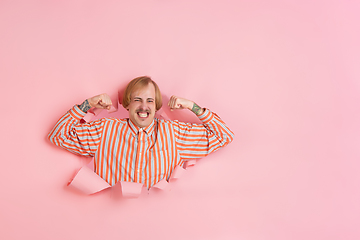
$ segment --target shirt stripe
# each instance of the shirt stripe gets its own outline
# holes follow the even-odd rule
[[[185,161],[204,157],[209,154],[227,145],[233,140],[234,134],[216,114],[207,109],[198,117],[204,124],[197,124],[155,119],[148,127],[140,129],[128,119],[103,118],[89,123],[79,123],[85,115],[76,105],[62,116],[48,135],[49,140],[56,145],[76,154],[94,157],[94,171],[111,185],[115,185],[118,181],[130,181],[142,183],[149,188],[163,179],[168,180],[176,166],[183,166]]]

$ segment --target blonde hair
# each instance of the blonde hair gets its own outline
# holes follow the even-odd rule
[[[131,93],[132,93],[146,86],[151,83],[154,86],[155,90],[155,101],[156,111],[158,111],[162,106],[162,98],[160,90],[158,86],[150,77],[146,76],[142,76],[134,79],[129,82],[125,90],[122,101],[123,108],[127,108],[131,101]]]

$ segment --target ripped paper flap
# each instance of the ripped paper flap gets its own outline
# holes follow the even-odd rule
[[[196,164],[197,160],[189,160],[185,162],[185,168],[193,166]]]
[[[88,167],[84,167],[79,170],[79,171],[74,178],[68,185],[70,186],[70,185],[78,189],[84,193],[87,194],[92,194],[103,190],[107,188],[111,187],[107,182],[100,177]]]
[[[85,122],[89,122],[94,118],[95,114],[91,112],[87,112],[87,113],[83,118],[83,119]]]
[[[168,120],[172,120],[170,118],[165,111],[166,110],[160,109],[156,112],[156,117],[160,119]]]
[[[122,196],[126,198],[136,198],[140,196],[143,186],[144,185],[140,183],[130,182],[121,181]]]
[[[111,106],[111,108],[107,111],[110,113],[116,112],[118,109],[113,106]]]
[[[94,172],[92,168],[93,164],[93,160],[85,166],[81,168],[77,173],[73,180],[68,183],[68,186],[72,186],[84,193],[88,195],[96,193],[111,187],[107,182]],[[124,181],[120,181],[114,185],[121,185],[121,192],[123,198],[136,198],[140,196],[143,188],[147,189],[142,183],[128,182]],[[170,190],[170,181],[175,180],[181,177],[186,170],[182,167],[178,165],[173,171],[170,177],[169,182],[165,179],[163,179],[154,185],[152,188],[156,188],[162,190]]]
[[[177,179],[181,177],[186,171],[187,170],[182,167],[178,165],[177,165],[173,171],[170,178],[170,181],[174,179]]]
[[[153,186],[153,188],[157,188],[163,190],[168,190],[169,188],[169,182],[167,181],[165,180],[167,179],[163,179],[157,183]]]
[[[93,108],[88,111],[89,112],[90,112],[94,114],[96,116],[102,112],[104,110],[102,109],[97,108]]]

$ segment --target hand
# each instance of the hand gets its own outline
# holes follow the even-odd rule
[[[168,106],[170,107],[171,111],[175,109],[187,109],[192,110],[194,103],[195,102],[182,98],[180,98],[176,96],[171,96],[170,100],[169,101]]]
[[[105,109],[109,110],[111,108],[112,104],[112,102],[108,94],[104,93],[99,95],[98,95],[88,99],[89,104],[92,108],[93,107],[101,109]]]

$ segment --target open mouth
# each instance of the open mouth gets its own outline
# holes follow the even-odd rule
[[[148,118],[151,112],[150,109],[138,108],[140,109],[138,109],[135,111],[138,116],[140,119],[144,119]]]
[[[140,118],[147,118],[149,115],[149,113],[147,112],[139,112],[137,113]]]

